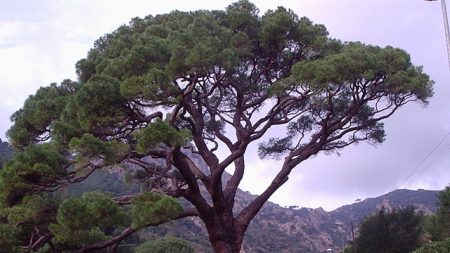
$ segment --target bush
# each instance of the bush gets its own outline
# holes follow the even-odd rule
[[[448,239],[441,241],[432,242],[428,244],[425,244],[415,251],[412,253],[450,253],[450,238],[446,238]]]
[[[360,235],[355,241],[356,252],[361,253],[404,253],[413,251],[418,247],[420,235],[422,234],[421,224],[423,216],[415,213],[414,207],[408,207],[403,209],[396,209],[389,211],[382,209],[377,213],[367,218],[360,224]]]
[[[149,242],[144,243],[137,248],[136,247],[135,253],[194,253],[194,250],[183,240],[171,237],[167,237],[160,240],[149,241]]]

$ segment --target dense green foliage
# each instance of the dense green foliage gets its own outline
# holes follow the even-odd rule
[[[77,81],[66,80],[40,89],[26,100],[24,106],[11,117],[14,125],[6,132],[18,154],[0,173],[0,218],[6,226],[14,224],[19,234],[17,245],[30,251],[46,246],[83,250],[87,252],[115,247],[121,241],[143,227],[187,216],[199,216],[205,224],[214,249],[221,252],[239,252],[245,232],[251,221],[274,192],[286,182],[291,171],[298,165],[319,152],[331,152],[361,141],[380,143],[385,137],[382,121],[395,113],[398,108],[413,100],[426,104],[432,93],[432,82],[422,69],[413,65],[406,51],[388,46],[384,48],[357,43],[345,43],[329,38],[325,28],[282,7],[259,14],[259,10],[250,2],[243,0],[232,4],[223,11],[172,12],[168,14],[138,18],[97,40],[87,56],[76,64]],[[285,158],[270,186],[238,213],[233,213],[234,199],[246,167],[244,157],[248,147],[259,141],[259,157]],[[113,196],[97,193],[67,199],[63,193],[67,186],[82,182],[96,172],[114,170],[125,175],[130,182],[141,185],[142,192],[132,195]],[[42,209],[37,202],[38,197],[52,202],[43,223],[37,220]],[[286,136],[266,138],[272,126],[286,125]],[[192,206],[183,210],[173,198],[186,199]],[[227,183],[221,180],[226,168],[234,171]],[[95,213],[105,214],[95,220],[81,218]],[[188,148],[201,157],[197,160],[187,154]],[[227,152],[217,153],[223,147]],[[26,211],[33,205],[35,211]]]
[[[138,196],[133,199],[131,210],[133,222],[134,227],[143,227],[149,224],[158,224],[164,221],[170,221],[182,212],[182,209],[179,203],[178,203],[172,198],[155,193],[149,192],[142,195]]]
[[[164,238],[159,240],[151,241],[144,243],[135,250],[135,253],[194,253],[194,251],[185,241],[171,237],[166,237]]]
[[[437,241],[426,244],[422,246],[418,249],[413,252],[414,253],[450,253],[450,238],[448,238],[446,239],[441,241]]]
[[[15,154],[15,158],[4,166],[3,170],[0,173],[0,205],[11,206],[20,202],[26,195],[45,188],[48,186],[58,185],[53,180],[62,178],[68,174],[67,168],[70,163],[65,159],[64,155],[60,153],[54,143],[44,143],[38,145],[34,144],[30,145],[24,150]]]
[[[450,187],[448,186],[438,194],[438,202],[437,204],[438,208],[435,214],[426,217],[425,224],[425,229],[427,237],[431,237],[429,238],[433,241],[425,244],[413,253],[428,253],[441,252],[445,253],[450,252]]]
[[[450,188],[448,185],[444,190],[439,193],[438,198],[438,209],[436,213],[427,218],[426,225],[426,231],[430,234],[432,241],[440,241],[450,237]]]
[[[55,223],[50,224],[49,229],[55,237],[55,242],[66,245],[70,247],[85,246],[108,238],[107,228],[125,226],[126,215],[113,200],[104,194],[96,192],[89,192],[80,197],[65,199],[60,205],[57,212]]]
[[[355,242],[354,246],[357,252],[364,253],[378,253],[382,252],[387,253],[406,253],[415,250],[419,245],[420,237],[422,233],[422,229],[421,225],[422,221],[422,215],[416,214],[413,207],[408,207],[403,209],[395,209],[391,211],[388,211],[384,209],[375,214],[370,216],[360,224],[359,235]]]

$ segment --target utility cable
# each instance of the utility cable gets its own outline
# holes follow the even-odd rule
[[[441,150],[434,158],[434,159],[429,162],[415,177],[410,180],[410,182],[407,187],[411,186],[411,185],[421,177],[427,172],[436,166],[437,163],[444,155],[446,153],[450,150],[450,144],[449,144],[442,149]]]
[[[432,155],[441,145],[450,135],[450,132],[448,132],[438,143],[426,156],[426,157],[422,159],[420,163],[415,167],[413,171],[409,173],[407,177],[404,178],[398,186],[397,189],[399,189],[415,174],[419,173],[420,169],[424,163],[428,160],[428,158],[432,156]]]

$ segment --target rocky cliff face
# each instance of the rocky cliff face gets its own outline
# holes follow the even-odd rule
[[[293,207],[285,208],[270,202],[266,204],[250,225],[244,241],[242,252],[300,252],[304,253],[315,252],[325,252],[328,248],[338,250],[352,239],[351,224],[353,223],[354,231],[357,231],[358,224],[368,215],[375,212],[380,208],[398,208],[410,205],[416,206],[419,211],[430,213],[436,210],[437,191],[420,190],[416,191],[406,190],[397,190],[382,196],[371,198],[327,212],[321,208],[314,209]],[[195,247],[198,252],[212,252],[202,222],[195,219],[190,218],[151,229],[145,233],[146,236],[155,237],[168,234],[186,239]],[[236,196],[237,208],[249,203],[255,196],[243,191],[239,191]]]
[[[249,252],[268,252],[269,248],[264,251],[255,250],[255,247],[260,247],[261,243],[253,233],[270,235],[265,237],[281,238],[279,239],[293,243],[290,245],[281,242],[276,246],[279,251],[290,252],[325,252],[327,248],[340,249],[342,245],[352,240],[352,224],[356,232],[359,224],[366,216],[377,211],[381,208],[391,209],[404,207],[410,205],[414,205],[418,211],[429,214],[435,211],[438,191],[416,190],[418,191],[404,190],[397,190],[375,198],[370,198],[353,204],[344,206],[330,212],[325,211],[321,208],[316,209],[300,208],[284,208],[272,203],[268,203],[263,209],[252,224],[253,228],[249,229],[244,246]],[[279,235],[274,236],[272,231],[278,230]]]
[[[364,200],[350,205],[346,205],[330,212],[335,219],[341,221],[343,225],[342,228],[345,235],[344,241],[345,240],[351,241],[351,224],[353,223],[356,231],[359,223],[368,215],[375,212],[380,209],[383,208],[390,210],[404,207],[411,205],[415,206],[417,212],[421,212],[426,215],[435,212],[437,207],[436,204],[438,191],[423,190],[421,189],[416,191],[401,189],[400,190],[396,190],[381,196]]]

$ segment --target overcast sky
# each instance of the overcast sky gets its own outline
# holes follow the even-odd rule
[[[382,46],[390,45],[402,48],[409,52],[414,65],[421,65],[436,83],[434,96],[428,106],[408,105],[385,122],[387,133],[387,141],[377,147],[361,144],[345,149],[338,155],[319,155],[296,168],[288,181],[271,200],[282,205],[296,205],[331,210],[343,204],[351,204],[358,198],[374,197],[399,188],[422,189],[442,189],[450,183],[450,136],[445,138],[450,131],[450,77],[445,42],[443,20],[439,2],[430,2],[422,0],[303,0],[283,1],[272,0],[268,1],[253,1],[262,12],[281,5],[291,9],[300,16],[307,16],[316,23],[324,24],[330,32],[330,36],[345,41],[357,41]],[[61,0],[0,0],[0,7],[0,108],[0,138],[5,139],[5,133],[11,124],[9,120],[10,115],[22,106],[25,99],[40,87],[69,78],[76,79],[74,63],[85,56],[97,38],[130,21],[132,17],[166,13],[172,10],[223,9],[234,1],[183,1],[167,0],[163,1]],[[256,194],[262,191],[280,163],[276,161],[259,161],[255,153],[247,154],[247,169],[242,188]]]

